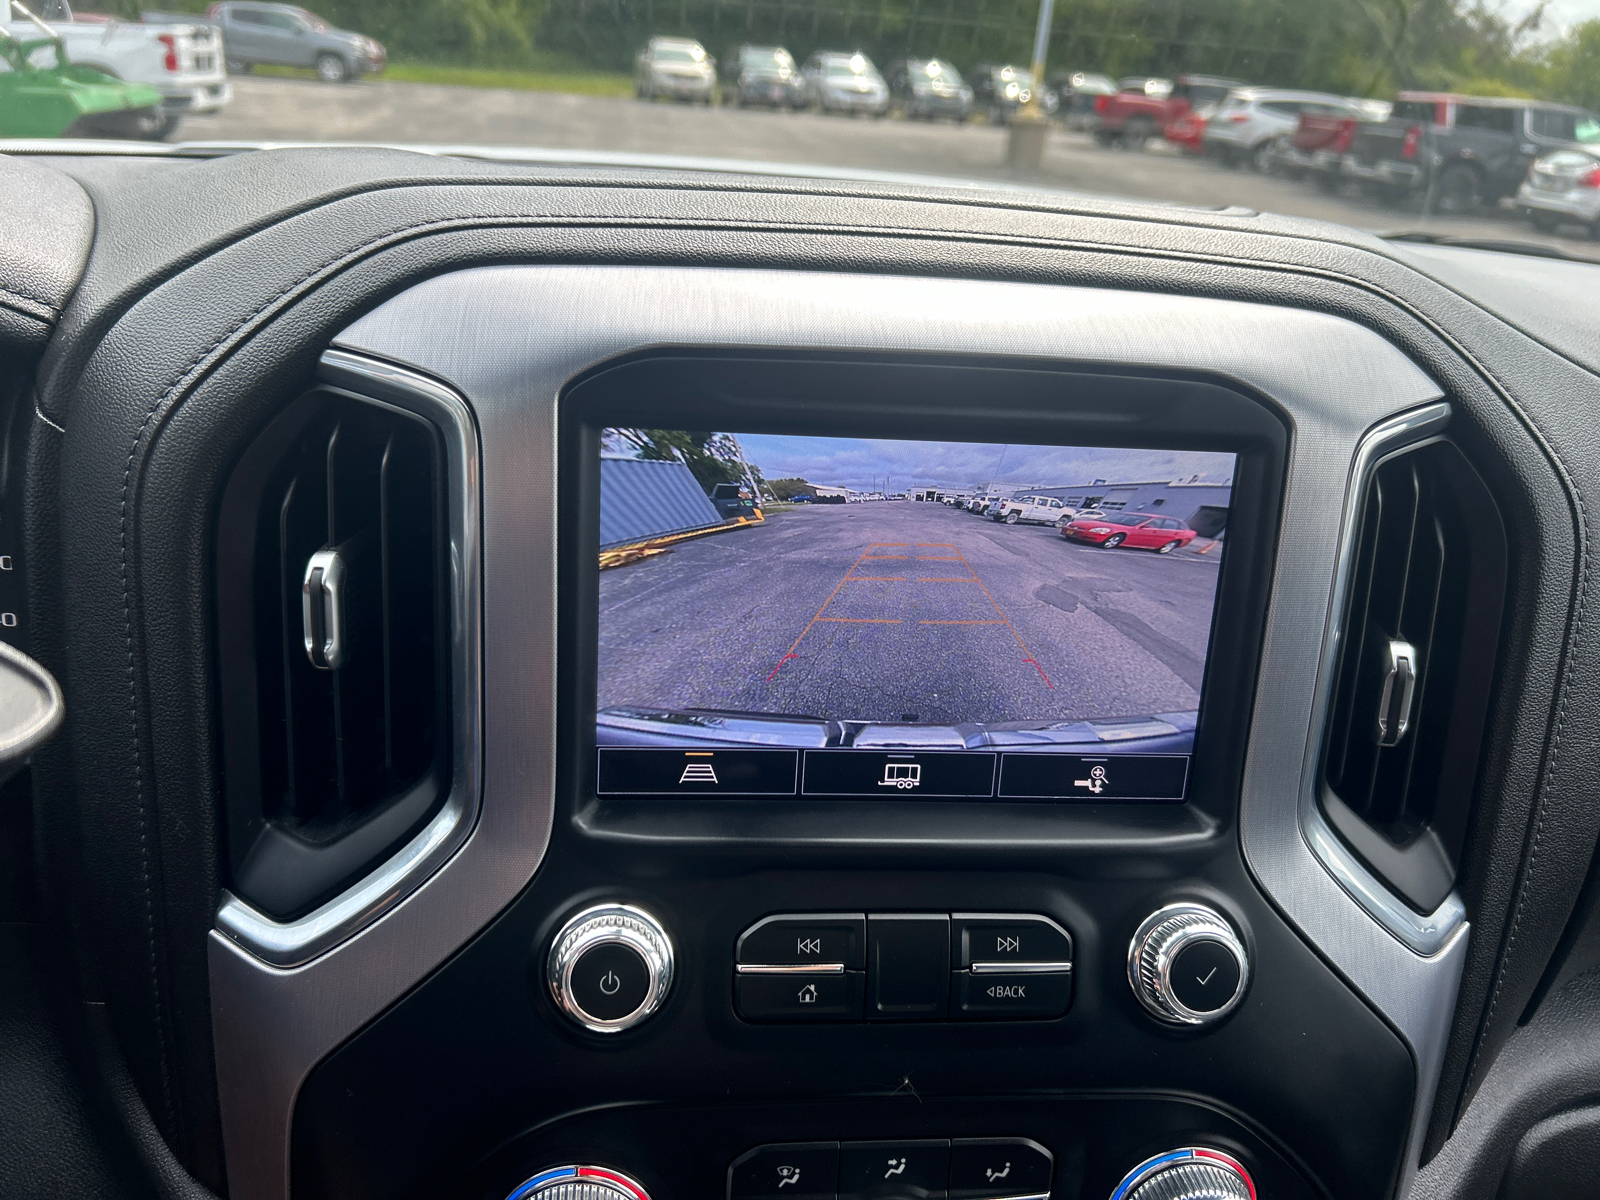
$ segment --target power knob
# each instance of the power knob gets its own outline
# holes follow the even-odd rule
[[[658,921],[646,911],[629,905],[613,904],[589,908],[570,919],[555,937],[547,962],[547,981],[556,1006],[574,1022],[595,1033],[616,1033],[636,1026],[658,1010],[670,989],[675,968],[672,942]]]
[[[651,1200],[640,1184],[619,1172],[603,1167],[584,1165],[569,1165],[547,1169],[523,1182],[508,1195],[507,1200]]]
[[[1152,1157],[1130,1171],[1112,1194],[1111,1200],[1257,1200],[1257,1194],[1249,1173],[1237,1160],[1218,1151],[1201,1148],[1185,1148]]]
[[[1227,920],[1210,908],[1196,903],[1176,903],[1157,910],[1142,923],[1130,943],[1128,963],[1129,984],[1144,1007],[1160,1021],[1178,1025],[1203,1025],[1220,1019],[1240,1003],[1248,984],[1249,962],[1245,947]]]

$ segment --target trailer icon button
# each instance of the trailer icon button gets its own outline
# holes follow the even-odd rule
[[[922,768],[917,762],[899,762],[891,760],[885,764],[883,777],[878,785],[906,789],[914,788],[920,785]]]

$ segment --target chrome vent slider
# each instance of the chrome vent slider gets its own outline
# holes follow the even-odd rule
[[[343,665],[347,643],[345,631],[345,593],[347,572],[343,557],[337,549],[323,549],[312,555],[307,562],[302,588],[302,617],[305,649],[312,666],[322,670],[337,670]]]
[[[1397,745],[1410,727],[1411,713],[1417,678],[1417,652],[1409,642],[1390,638],[1385,645],[1384,679],[1378,705],[1377,728],[1379,746],[1390,747]]]

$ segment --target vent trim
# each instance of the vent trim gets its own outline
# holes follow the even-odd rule
[[[477,820],[481,799],[480,767],[481,581],[479,518],[480,451],[475,423],[468,405],[458,393],[421,374],[342,351],[329,350],[322,356],[319,373],[326,383],[350,390],[331,393],[424,419],[443,440],[445,511],[445,598],[447,602],[449,720],[449,791],[432,817],[394,852],[353,883],[311,911],[292,920],[278,920],[225,889],[215,917],[216,930],[264,962],[277,967],[298,967],[345,941],[383,916],[436,872],[463,845]]]
[[[1343,624],[1348,604],[1367,490],[1380,463],[1402,449],[1413,449],[1443,434],[1451,418],[1451,406],[1443,400],[1414,409],[1376,425],[1361,439],[1353,460],[1340,527],[1334,584],[1320,657],[1310,731],[1301,775],[1298,814],[1303,837],[1316,857],[1344,891],[1395,939],[1419,956],[1432,957],[1444,951],[1467,926],[1466,906],[1458,890],[1452,888],[1431,913],[1419,913],[1378,876],[1334,829],[1322,807],[1321,789],[1323,756],[1340,654]]]

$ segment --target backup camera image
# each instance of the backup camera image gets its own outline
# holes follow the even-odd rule
[[[862,439],[610,428],[602,434],[599,565],[597,783],[600,794],[1181,801],[1185,796],[1233,484],[1234,455],[1211,452]]]

